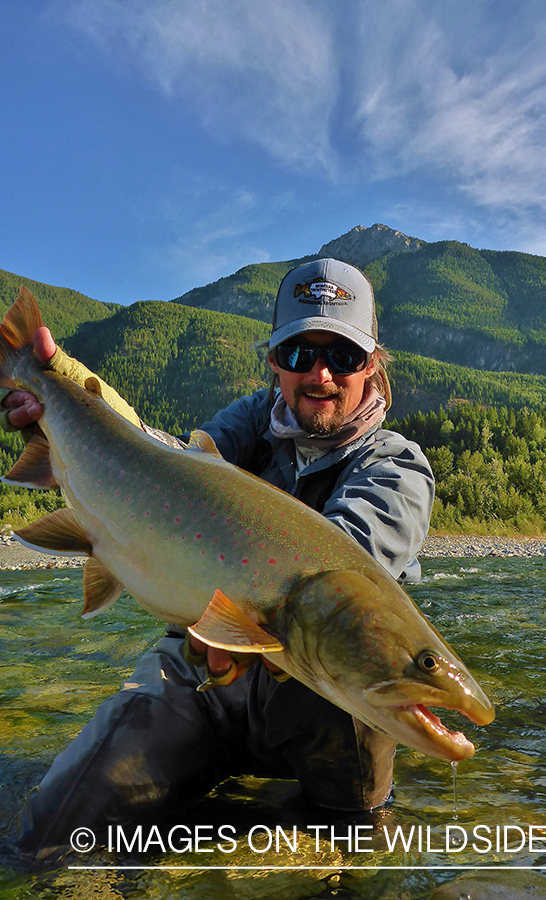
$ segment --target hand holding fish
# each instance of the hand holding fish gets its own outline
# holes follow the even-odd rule
[[[43,412],[42,405],[30,391],[15,391],[10,392],[1,403],[4,407],[12,410],[8,415],[9,424],[15,428],[23,428],[39,420]],[[34,351],[42,364],[46,363],[55,355],[56,345],[49,329],[45,325],[35,330],[34,339]]]

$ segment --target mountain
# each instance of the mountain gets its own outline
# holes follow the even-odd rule
[[[20,286],[24,285],[32,292],[39,304],[44,320],[59,342],[68,335],[72,335],[81,324],[87,322],[95,322],[110,316],[120,308],[119,304],[101,302],[71,289],[52,286],[0,269],[0,316],[2,316],[15,300],[18,294]]]
[[[364,270],[372,261],[395,252],[415,252],[425,245],[424,241],[408,236],[385,225],[375,223],[372,227],[357,226],[347,233],[323,245],[318,254],[318,258],[325,258],[329,257],[342,259]]]
[[[290,261],[249,265],[226,278],[187,293],[171,302],[235,313],[271,322],[276,289],[282,277],[293,266],[311,259],[333,255],[363,269],[373,285],[378,307],[380,338],[389,349],[407,351],[479,369],[546,374],[546,258],[516,252],[479,250],[457,241],[425,242],[384,226],[377,224],[369,228],[358,226],[335,240],[323,245],[317,254]]]

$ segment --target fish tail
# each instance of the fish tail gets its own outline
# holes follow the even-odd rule
[[[33,346],[33,339],[36,329],[43,326],[43,320],[37,304],[32,294],[25,286],[21,286],[17,299],[7,312],[0,326],[0,385],[11,388],[14,384],[9,376],[9,372],[13,362],[13,358],[17,350],[27,345]]]

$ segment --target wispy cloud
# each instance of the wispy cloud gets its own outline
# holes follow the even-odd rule
[[[192,105],[204,122],[219,135],[252,141],[285,163],[329,169],[333,167],[328,130],[329,113],[336,101],[336,68],[332,53],[328,28],[324,27],[322,10],[310,0],[276,0],[268,5],[249,0],[196,0],[182,4],[177,0],[138,0],[129,4],[122,0],[60,0],[65,19],[107,51],[141,66],[147,76],[169,96]]]
[[[398,8],[397,28],[391,28],[384,17],[377,18],[374,51],[367,59],[360,81],[362,97],[356,114],[376,177],[406,173],[427,167],[452,179],[453,186],[467,192],[476,203],[516,211],[531,205],[546,211],[546,157],[543,151],[546,134],[546,59],[544,55],[546,11],[533,4],[518,10],[505,5],[478,4],[470,21],[466,19],[467,3],[428,3],[410,0],[392,4]],[[456,29],[452,28],[455,11],[460,14]]]
[[[386,0],[382,3],[348,0],[277,0],[267,5],[250,0],[194,0],[190,3],[168,0],[56,0],[69,23],[101,45],[111,56],[137,66],[174,101],[182,99],[220,139],[253,141],[283,165],[335,179],[391,179],[412,172],[432,172],[478,205],[516,215],[534,210],[546,217],[546,57],[544,53],[546,10],[541,0],[531,0],[520,6],[504,2],[453,0]]]
[[[269,261],[267,241],[260,242],[260,235],[276,215],[291,203],[290,197],[286,195],[277,196],[268,203],[251,191],[226,187],[219,181],[212,183],[198,179],[188,183],[186,178],[181,177],[179,185],[167,197],[163,196],[144,212],[145,217],[156,221],[161,235],[160,245],[149,251],[150,263],[159,271],[166,273],[172,282],[182,286],[181,291],[211,282],[250,263]],[[188,230],[188,213],[193,226]]]

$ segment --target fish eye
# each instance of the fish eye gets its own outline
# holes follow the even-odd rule
[[[423,671],[429,674],[435,673],[440,667],[440,663],[438,657],[431,650],[423,650],[418,656],[416,660],[417,666]]]

